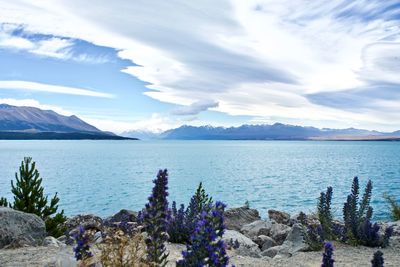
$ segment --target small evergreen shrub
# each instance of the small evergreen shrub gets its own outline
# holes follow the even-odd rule
[[[400,220],[400,203],[396,202],[396,200],[394,197],[387,194],[384,194],[384,198],[389,204],[391,208],[391,215],[393,220],[396,221]]]
[[[194,231],[190,237],[190,242],[187,246],[187,250],[182,252],[183,259],[177,262],[177,266],[220,266],[228,266],[229,258],[226,253],[226,247],[222,239],[225,228],[223,214],[226,206],[221,202],[216,202],[215,206],[210,204],[206,209],[205,208],[197,218],[195,222],[196,226]]]
[[[371,261],[372,267],[384,267],[384,262],[383,253],[379,250],[374,253],[373,258]]]
[[[167,263],[167,259],[168,255],[164,244],[168,239],[167,229],[169,220],[169,214],[167,197],[168,195],[168,174],[166,169],[158,172],[157,178],[153,181],[154,185],[151,196],[149,197],[143,213],[141,216],[144,229],[147,232],[148,236],[145,240],[147,251],[148,261],[157,266],[165,266]]]
[[[334,267],[334,263],[335,261],[333,258],[333,251],[334,249],[332,243],[328,242],[327,241],[324,245],[324,251],[323,256],[322,263],[321,267]]]
[[[200,183],[195,193],[192,197],[188,206],[186,210],[182,204],[178,210],[175,202],[173,202],[171,212],[171,216],[168,229],[169,241],[175,243],[180,243],[185,244],[190,242],[190,235],[194,230],[196,226],[196,222],[197,218],[202,211],[207,209],[211,206],[213,202],[211,197],[209,197],[202,185],[202,183]]]
[[[318,201],[317,212],[318,218],[321,224],[325,238],[330,240],[334,238],[332,230],[332,220],[333,218],[331,212],[331,207],[332,195],[333,191],[332,187],[328,187],[326,193],[321,191],[320,196]]]
[[[189,234],[191,234],[194,230],[196,226],[196,224],[197,216],[211,207],[213,202],[212,198],[207,194],[206,193],[204,188],[203,187],[201,181],[195,193],[192,197],[190,201],[186,212],[187,214],[186,223],[189,228]]]
[[[16,181],[15,186],[13,181],[11,181],[11,190],[14,195],[14,201],[11,205],[4,197],[0,201],[0,205],[5,206],[8,204],[11,208],[21,211],[35,214],[40,217],[45,221],[47,233],[52,236],[58,237],[64,234],[65,229],[62,225],[66,220],[63,209],[61,212],[57,213],[59,199],[56,193],[49,202],[48,198],[44,193],[44,189],[41,184],[42,183],[42,179],[36,167],[36,163],[29,157],[25,157],[19,169],[19,174],[15,174]]]
[[[0,200],[0,207],[8,207],[9,205],[7,199],[3,197],[1,197]]]

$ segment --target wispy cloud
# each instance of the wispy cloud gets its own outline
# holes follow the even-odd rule
[[[202,100],[193,103],[187,106],[180,107],[176,109],[171,112],[172,115],[196,115],[211,108],[215,108],[218,107],[218,102],[211,100]]]
[[[72,87],[63,86],[46,84],[36,82],[26,81],[0,81],[0,89],[17,90],[23,90],[32,91],[45,92],[61,94],[77,95],[84,96],[96,97],[109,98],[114,98],[115,96],[111,94],[105,93],[84,89]]]
[[[214,110],[233,115],[243,115],[302,123],[311,121],[316,126],[348,125],[352,123],[368,128],[392,129],[400,124],[400,113],[392,108],[398,99],[392,91],[383,90],[393,97],[388,104],[381,89],[388,84],[399,86],[398,65],[400,36],[398,0],[315,1],[263,0],[200,1],[190,2],[179,0],[155,3],[147,1],[127,2],[122,0],[110,1],[99,0],[96,5],[76,0],[62,1],[43,1],[32,3],[17,0],[1,2],[0,18],[4,23],[23,23],[26,31],[83,40],[99,45],[117,49],[121,58],[130,60],[136,64],[122,70],[148,83],[146,95],[160,101],[189,107],[205,98],[220,104]],[[359,97],[366,97],[371,105],[363,104]],[[12,40],[22,46],[29,46],[21,40]]]
[[[108,62],[108,58],[102,55],[96,56],[83,53],[78,53],[74,50],[75,44],[75,40],[71,38],[48,35],[30,33],[25,31],[24,26],[16,24],[0,23],[0,48],[4,48],[9,49],[23,51],[40,56],[45,57],[54,58],[62,60],[73,60],[78,62],[95,63],[104,63]]]

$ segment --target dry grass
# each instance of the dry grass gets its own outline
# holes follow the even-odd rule
[[[104,239],[102,243],[98,244],[97,248],[98,247],[100,251],[100,261],[103,267],[145,267],[152,266],[146,262],[146,247],[143,235],[140,233],[133,234],[132,236],[126,234],[121,230],[117,229],[108,231],[110,232],[107,235]]]

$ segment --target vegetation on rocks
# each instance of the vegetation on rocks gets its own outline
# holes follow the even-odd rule
[[[396,201],[395,197],[387,194],[384,194],[384,199],[388,202],[390,206],[391,214],[393,220],[396,221],[400,220],[400,203],[396,202]]]
[[[331,230],[332,228],[332,221],[333,217],[331,211],[331,204],[333,191],[332,187],[328,187],[326,192],[321,192],[320,195],[317,207],[317,212],[318,218],[322,227],[322,230],[324,234],[324,237],[329,240],[333,239],[333,235]]]
[[[192,197],[186,210],[183,204],[181,204],[179,209],[177,209],[175,201],[173,202],[171,212],[171,216],[168,229],[169,241],[171,242],[184,244],[190,242],[190,236],[196,228],[196,224],[197,218],[203,211],[207,211],[211,207],[213,202],[211,197],[207,194],[201,183],[200,183],[195,193]]]
[[[168,239],[167,231],[169,219],[168,200],[167,202],[168,191],[168,173],[166,169],[158,172],[157,178],[153,181],[154,185],[151,196],[147,199],[150,201],[146,204],[145,209],[141,216],[144,228],[148,236],[145,240],[147,248],[148,261],[160,266],[166,266],[168,254],[164,244]]]
[[[371,261],[372,267],[384,267],[384,262],[383,253],[379,250],[374,253],[373,258]]]
[[[226,253],[225,245],[222,239],[225,229],[223,215],[226,205],[221,202],[216,202],[215,206],[210,204],[207,208],[202,211],[195,221],[195,229],[190,237],[190,241],[187,245],[187,250],[182,252],[183,259],[177,262],[177,266],[227,266],[229,259]]]
[[[331,213],[332,187],[328,187],[326,192],[321,192],[317,206],[317,212],[319,224],[309,225],[305,224],[308,229],[305,234],[306,241],[312,250],[319,250],[322,240],[339,240],[352,245],[362,245],[372,247],[383,247],[387,246],[390,237],[392,233],[392,227],[386,228],[383,237],[380,233],[380,226],[376,223],[372,222],[373,209],[370,204],[372,193],[372,181],[368,181],[361,199],[359,199],[360,188],[358,177],[354,177],[352,184],[351,192],[348,196],[343,208],[343,218],[344,226],[340,222],[334,223],[333,217]]]
[[[134,267],[143,267],[152,266],[146,262],[146,246],[143,235],[137,232],[129,234],[118,228],[113,228],[108,231],[104,236],[103,241],[97,246],[101,252],[100,257],[100,261],[103,267],[123,267],[127,266]]]
[[[332,243],[328,242],[327,241],[324,245],[324,251],[323,256],[322,263],[321,267],[333,267],[334,265],[335,260],[333,258],[333,251],[334,249]]]
[[[90,261],[93,256],[93,254],[90,247],[90,241],[92,233],[88,231],[86,231],[84,227],[80,226],[78,231],[73,235],[73,237],[76,243],[76,245],[73,250],[76,260],[84,265],[88,265],[87,263]]]
[[[372,182],[369,180],[366,185],[364,193],[360,202],[359,201],[359,182],[358,177],[354,177],[352,185],[351,194],[349,194],[343,208],[343,218],[345,226],[345,236],[344,238],[348,243],[356,245],[363,245],[372,247],[383,246],[387,245],[388,239],[390,236],[390,229],[386,231],[384,238],[381,238],[379,231],[380,228],[377,223],[372,223],[371,221],[373,213],[373,209],[370,205],[370,203],[372,192]]]
[[[11,181],[11,191],[14,196],[14,203],[9,203],[5,198],[1,198],[0,203],[1,206],[8,206],[14,209],[25,212],[35,214],[44,220],[46,225],[46,230],[49,235],[57,237],[63,234],[65,229],[62,227],[62,223],[65,222],[66,218],[62,209],[61,212],[57,212],[59,199],[56,193],[49,202],[48,197],[44,195],[44,189],[41,184],[43,182],[39,172],[36,168],[36,163],[29,157],[25,157],[19,169],[19,173],[15,174],[16,182],[14,186],[14,181]]]
[[[229,260],[227,249],[235,250],[240,255],[255,257],[265,256],[272,257],[292,254],[302,251],[324,249],[322,263],[322,267],[333,267],[335,261],[333,257],[333,245],[326,240],[336,240],[352,245],[360,245],[374,247],[386,247],[394,228],[383,226],[384,234],[379,224],[372,222],[373,209],[370,205],[373,184],[369,180],[361,197],[358,177],[353,179],[351,192],[343,206],[343,222],[334,220],[332,213],[333,188],[328,186],[326,192],[321,192],[317,205],[317,213],[309,215],[301,213],[295,218],[284,212],[273,210],[268,210],[269,220],[262,220],[255,209],[255,214],[246,207],[238,208],[231,214],[225,213],[226,205],[218,201],[214,202],[200,183],[186,208],[173,202],[171,208],[168,203],[168,170],[159,170],[148,202],[136,218],[136,213],[125,211],[105,220],[93,215],[79,216],[80,220],[69,219],[68,235],[72,236],[75,242],[73,251],[79,266],[115,266],[119,267],[130,266],[166,266],[169,254],[166,247],[167,241],[186,245],[184,252],[181,244],[182,258],[176,262],[177,266],[228,266]],[[16,182],[11,182],[14,202],[10,203],[4,198],[0,198],[0,206],[8,206],[14,209],[35,214],[42,218],[41,222],[44,236],[44,220],[48,232],[56,236],[64,233],[59,223],[66,221],[63,211],[57,212],[59,199],[56,193],[50,201],[45,195],[39,172],[31,158],[25,158],[16,177]],[[373,267],[383,265],[383,254],[377,250],[371,262]],[[225,235],[225,221],[232,217],[243,219],[240,224],[233,223]],[[393,215],[398,205],[393,197],[385,197],[392,206]],[[252,216],[242,216],[251,212]],[[242,234],[237,232],[240,227]],[[228,232],[233,232],[230,237]],[[97,217],[98,221],[92,218]]]

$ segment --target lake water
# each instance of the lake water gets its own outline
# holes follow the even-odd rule
[[[262,217],[266,217],[266,211],[271,208],[294,212],[302,210],[308,212],[315,210],[316,200],[320,192],[330,185],[334,188],[333,208],[339,216],[346,196],[349,192],[353,176],[359,175],[362,190],[368,178],[372,180],[374,185],[372,205],[377,219],[388,218],[388,208],[382,197],[383,191],[400,197],[400,142],[283,141],[85,141],[0,141],[0,196],[11,198],[10,184],[24,156],[31,156],[36,161],[47,193],[52,194],[57,191],[61,200],[60,205],[68,215],[83,213],[94,213],[103,216],[108,216],[123,208],[138,210],[143,207],[152,188],[152,182],[159,168],[168,168],[170,176],[169,183],[170,201],[175,200],[180,203],[187,203],[201,180],[207,191],[216,200],[224,201],[229,207],[240,206],[248,200],[251,206],[260,210]]]

